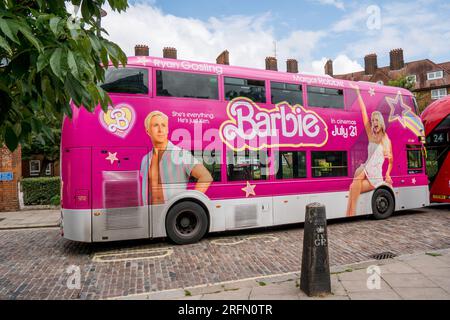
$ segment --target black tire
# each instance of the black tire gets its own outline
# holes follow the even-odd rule
[[[198,242],[205,234],[208,228],[208,217],[203,207],[195,202],[189,201],[186,201],[175,204],[169,211],[166,218],[166,231],[169,238],[176,244],[186,244]]]
[[[372,197],[372,210],[374,218],[378,220],[383,219],[390,217],[393,213],[395,209],[395,204],[394,199],[392,195],[388,190],[384,189],[377,189],[374,193]]]

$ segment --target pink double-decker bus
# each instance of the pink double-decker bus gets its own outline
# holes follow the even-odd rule
[[[85,242],[109,241],[129,239],[167,237],[177,244],[195,243],[209,232],[271,226],[303,222],[307,203],[319,202],[325,205],[328,219],[371,214],[377,219],[388,218],[394,211],[421,207],[429,205],[428,181],[425,172],[423,154],[424,132],[413,95],[408,90],[369,83],[344,81],[330,77],[262,70],[180,60],[138,56],[129,58],[126,67],[117,69],[111,66],[107,69],[105,82],[102,86],[109,94],[113,102],[106,113],[98,106],[93,113],[73,106],[73,118],[64,118],[61,143],[62,217],[63,236],[68,239]]]

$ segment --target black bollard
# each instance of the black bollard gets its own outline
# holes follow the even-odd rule
[[[317,296],[331,294],[331,285],[329,264],[328,251],[327,226],[325,206],[319,203],[311,203],[306,206],[302,260],[300,285],[300,289],[305,292],[308,296]]]

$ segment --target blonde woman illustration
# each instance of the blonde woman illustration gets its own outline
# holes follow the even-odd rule
[[[346,216],[355,216],[357,203],[360,194],[371,191],[383,184],[387,184],[392,185],[392,180],[390,175],[393,163],[393,158],[391,141],[386,133],[386,128],[383,116],[379,111],[372,112],[370,120],[368,116],[365,104],[363,100],[358,86],[351,85],[356,90],[358,102],[361,110],[365,130],[369,140],[368,147],[368,157],[365,163],[360,166],[355,172],[353,181],[350,186],[348,203]],[[382,171],[383,165],[386,158],[389,162],[384,181]]]

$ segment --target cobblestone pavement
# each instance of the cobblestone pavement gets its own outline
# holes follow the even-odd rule
[[[211,235],[197,244],[177,246],[162,240],[147,240],[92,244],[77,243],[61,238],[57,228],[13,230],[0,230],[0,299],[101,299],[164,290],[293,272],[300,271],[303,230],[302,226],[293,226],[289,228]],[[389,251],[399,255],[438,249],[450,248],[450,206],[437,206],[428,208],[406,211],[387,220],[376,220],[361,218],[328,223],[330,265],[335,266],[370,260],[372,254]],[[79,266],[81,277],[81,289],[69,289],[66,284],[74,276],[66,271],[71,265]]]

